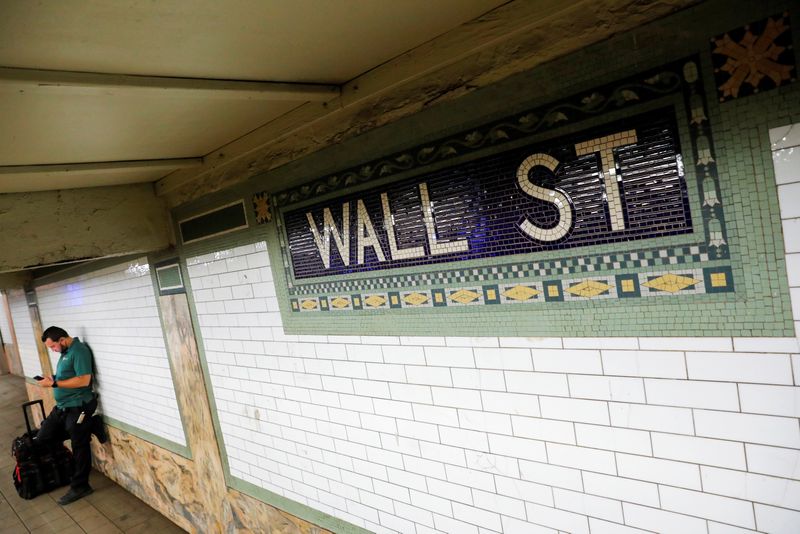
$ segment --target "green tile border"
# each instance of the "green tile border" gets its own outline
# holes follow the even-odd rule
[[[112,418],[102,414],[103,419],[106,424],[146,441],[152,444],[177,454],[187,459],[191,460],[192,456],[190,448],[167,439],[161,437],[139,428]]]
[[[338,534],[373,534],[372,532],[324,513],[308,506],[297,502],[238,478],[232,476],[229,487],[262,501],[290,514]]]

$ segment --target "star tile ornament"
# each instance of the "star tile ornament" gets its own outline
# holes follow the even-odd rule
[[[791,83],[796,79],[796,66],[788,12],[767,18],[727,32],[711,39],[711,50],[719,101],[723,102],[733,99],[751,95]]]
[[[257,224],[263,224],[271,221],[272,217],[270,204],[269,200],[269,196],[267,192],[262,192],[253,195],[253,207]]]

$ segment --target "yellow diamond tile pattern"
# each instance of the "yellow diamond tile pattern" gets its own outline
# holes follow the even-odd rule
[[[362,296],[334,295],[326,297],[309,297],[291,301],[292,311],[324,311],[328,309],[360,309],[362,305],[367,308],[380,309],[390,304],[392,308],[423,306],[440,306],[450,303],[463,305],[480,303],[482,295],[486,295],[486,304],[497,304],[499,295],[506,301],[528,302],[540,295],[546,294],[548,300],[560,300],[562,290],[555,282],[524,282],[513,285],[460,288],[454,288],[447,290],[436,289],[429,291],[413,289],[406,292],[375,294]],[[650,274],[651,279],[640,284],[651,289],[650,296],[656,292],[662,292],[674,294],[701,284],[703,276],[707,276],[707,288],[719,288],[723,291],[733,284],[729,273],[723,272],[707,272],[698,276],[698,270],[675,273]],[[634,295],[640,296],[635,275],[627,275],[622,279],[588,279],[571,283],[568,287],[564,287],[563,291],[577,297],[592,298],[601,295],[619,297]],[[609,295],[619,283],[618,294]]]
[[[371,295],[364,299],[364,304],[370,307],[375,308],[383,306],[387,302],[386,298],[380,295]]]
[[[695,285],[700,282],[699,280],[686,276],[669,273],[643,283],[645,286],[662,291],[674,293]]]
[[[586,280],[584,281],[569,287],[566,291],[574,295],[589,298],[597,296],[606,292],[610,289],[610,285],[604,282],[595,280]]]
[[[474,291],[469,290],[465,289],[461,289],[451,294],[450,293],[449,298],[454,301],[463,304],[467,304],[479,298],[481,296]]]
[[[429,299],[427,295],[417,292],[407,294],[403,296],[403,301],[408,304],[416,306],[426,303]]]
[[[507,289],[502,293],[506,298],[518,301],[526,301],[541,293],[540,291],[530,287],[522,285],[518,285]]]
[[[316,300],[312,299],[306,299],[301,302],[301,307],[305,310],[312,310],[317,308],[318,304]]]
[[[342,297],[336,297],[330,301],[331,306],[335,308],[340,309],[348,307],[350,303],[349,299]]]

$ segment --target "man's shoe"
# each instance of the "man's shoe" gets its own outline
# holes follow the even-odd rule
[[[69,504],[78,500],[93,493],[93,489],[87,485],[85,488],[70,488],[68,492],[58,500],[58,504],[63,506]]]
[[[92,433],[97,437],[98,441],[102,444],[108,441],[108,436],[101,415],[93,415],[92,418]]]

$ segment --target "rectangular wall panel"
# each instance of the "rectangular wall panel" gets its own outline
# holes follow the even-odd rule
[[[35,337],[25,294],[23,290],[13,290],[8,293],[10,307],[15,329],[19,352],[25,376],[30,377],[37,375],[42,374],[41,364],[39,360],[37,345],[37,340]]]
[[[91,347],[94,355],[98,390],[102,412],[109,417],[180,445],[186,444],[183,428],[177,403],[149,266],[145,257],[135,261],[127,262],[57,282],[40,286],[36,289],[44,329],[52,325],[63,327],[71,336],[77,336]],[[55,366],[59,355],[51,354]]]
[[[11,335],[11,331],[9,325],[9,318],[7,317],[6,310],[4,303],[4,296],[0,293],[0,336],[2,336],[2,343],[9,344],[13,344],[13,339]]]

